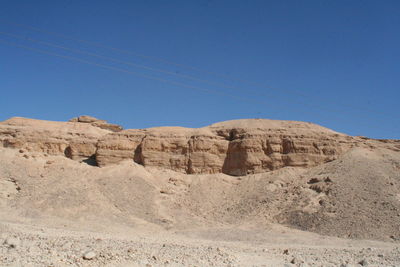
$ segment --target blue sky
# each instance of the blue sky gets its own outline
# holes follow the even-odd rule
[[[380,138],[400,138],[399,100],[400,96],[400,1],[213,1],[28,1],[2,0],[0,6],[0,121],[15,116],[62,121],[84,114],[95,116],[131,128],[176,125],[190,127],[200,127],[219,121],[243,118],[264,118],[309,121],[349,134]]]

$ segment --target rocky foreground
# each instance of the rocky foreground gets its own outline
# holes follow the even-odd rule
[[[19,118],[12,118],[0,123],[0,266],[400,266],[400,142],[396,140],[377,140],[345,135],[311,123],[265,120],[243,120],[223,122],[196,129],[166,127],[132,130],[124,130],[119,126],[87,116],[82,116],[67,122],[56,122]]]
[[[184,266],[219,266],[224,267],[231,266],[296,267],[296,266],[307,267],[315,266],[326,267],[387,266],[393,267],[399,266],[400,248],[379,242],[371,242],[347,241],[318,237],[295,232],[281,232],[278,240],[276,233],[269,233],[269,241],[255,243],[249,240],[239,242],[215,240],[205,240],[199,235],[196,240],[169,234],[154,234],[116,235],[108,235],[90,232],[70,232],[63,230],[36,228],[24,228],[12,226],[8,226],[5,230],[3,226],[1,230],[8,233],[8,237],[0,238],[3,245],[0,246],[0,260],[1,266],[22,266],[26,267],[47,266],[103,266],[134,267],[169,266],[173,267]],[[229,234],[229,230],[224,229],[220,234]],[[250,236],[258,234],[250,231],[245,233]]]

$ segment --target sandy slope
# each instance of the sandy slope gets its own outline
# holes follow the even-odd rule
[[[1,161],[0,170],[0,192],[1,243],[15,236],[19,240],[16,249],[4,243],[0,250],[0,261],[3,265],[40,266],[125,266],[142,266],[149,264],[156,266],[276,266],[293,262],[299,266],[303,261],[312,266],[338,266],[347,262],[355,264],[365,259],[373,266],[400,266],[400,253],[397,248],[400,225],[400,153],[386,148],[377,141],[374,149],[360,148],[351,150],[337,160],[309,169],[289,167],[267,173],[236,177],[221,174],[207,175],[187,175],[171,171],[144,167],[128,161],[120,165],[100,168],[70,160],[61,156],[48,156],[43,154],[0,148]],[[88,250],[93,250],[97,256],[91,260],[84,260],[81,255]],[[353,240],[337,238],[333,236],[357,239]],[[368,239],[385,241],[364,241]]]

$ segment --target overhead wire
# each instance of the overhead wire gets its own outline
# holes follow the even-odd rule
[[[295,90],[290,90],[282,88],[274,88],[263,84],[232,77],[228,75],[222,74],[175,62],[156,57],[135,53],[130,51],[109,46],[94,42],[71,37],[66,35],[22,24],[10,22],[0,18],[0,21],[20,27],[43,33],[86,44],[101,48],[117,51],[122,53],[153,60],[164,63],[209,74],[218,77],[247,84],[261,88],[290,92],[303,97],[309,97],[308,95]],[[122,72],[127,73],[162,82],[169,83],[173,85],[210,93],[227,96],[237,100],[261,104],[268,104],[268,102],[256,100],[246,97],[240,97],[218,90],[207,89],[202,87],[194,86],[161,78],[132,71],[85,60],[79,58],[66,56],[37,49],[8,42],[9,44],[30,50],[67,59],[78,61],[84,63]],[[191,75],[183,74],[126,61],[121,60],[85,51],[78,49],[74,49],[58,45],[48,42],[41,41],[26,37],[18,37],[14,34],[15,38],[23,39],[52,47],[99,58],[131,66],[176,76],[217,86],[232,89],[243,89],[236,86],[232,86],[196,77]],[[326,108],[326,106],[316,105],[297,99],[294,101],[303,105],[335,113],[333,114],[338,115],[336,112],[345,113],[343,109],[338,109]],[[338,106],[340,106],[359,111],[366,111],[371,112],[375,115],[379,114],[386,116],[390,115],[379,111],[365,108],[360,108],[340,103]],[[13,35],[13,34],[2,32],[4,34]],[[366,127],[371,125],[362,124]],[[306,112],[312,112],[306,109]],[[1,42],[6,43],[3,39]]]
[[[264,104],[262,105],[268,104],[264,101],[257,100],[250,98],[246,98],[240,97],[218,90],[207,89],[202,87],[194,86],[157,77],[150,75],[144,74],[129,70],[124,69],[95,62],[84,59],[79,58],[60,54],[40,49],[27,46],[4,40],[0,39],[0,43],[2,43],[32,51],[48,55],[79,62],[100,67],[102,68],[120,72],[129,74],[157,81],[171,84],[175,86],[178,86],[196,90],[208,93],[216,94],[230,97],[241,102],[246,102],[254,104],[254,103],[259,104]]]
[[[66,59],[100,67],[106,69],[112,70],[129,74],[157,81],[171,84],[175,86],[178,86],[196,90],[209,93],[227,96],[241,102],[245,101],[251,103],[264,104],[262,105],[268,104],[264,101],[261,101],[250,98],[246,98],[240,97],[218,90],[214,90],[196,86],[189,85],[184,83],[173,81],[137,72],[103,64],[79,58],[60,54],[52,52],[19,44],[0,39],[0,43],[7,44],[13,46],[40,53]],[[370,124],[366,124],[358,122],[359,124],[370,127]],[[333,110],[325,109],[327,111],[331,111]]]
[[[0,18],[0,20],[8,24],[27,29],[39,32],[69,40],[90,45],[97,47],[111,50],[119,52],[124,54],[131,55],[160,62],[179,67],[189,69],[200,72],[212,75],[218,77],[226,79],[243,83],[252,84],[258,87],[262,87],[268,89],[283,91],[294,92],[299,95],[304,97],[308,97],[308,96],[298,91],[272,87],[238,78],[223,74],[187,65],[187,64],[178,63],[163,58],[152,56],[142,54],[119,48],[114,47],[96,42],[73,37],[67,35],[52,31],[46,30],[28,25],[17,23]]]
[[[28,25],[17,23],[0,18],[0,20],[7,24],[54,36],[73,41],[90,45],[97,47],[111,50],[126,54],[157,61],[160,62],[179,67],[193,70],[229,80],[244,83],[253,86],[270,90],[289,92],[308,99],[310,96],[297,90],[267,86],[264,84],[246,80],[215,72],[175,62],[161,58],[142,54],[123,49],[113,47],[108,45],[104,45],[100,43],[81,39],[73,37],[53,31],[46,30]],[[195,77],[191,75],[175,73],[170,71],[154,68],[142,65],[142,67],[165,73],[203,82],[210,84],[217,85],[221,87],[233,89],[241,89],[241,88],[211,81]],[[390,116],[392,115],[380,111],[363,107],[364,108],[359,108],[352,105],[348,105],[340,102],[339,106],[352,110],[373,112],[375,115],[379,114],[383,116]],[[307,106],[316,106],[319,108],[323,108],[321,105],[310,105],[303,101]],[[131,61],[128,65],[135,65]],[[121,60],[120,63],[127,64],[127,62],[123,63]],[[105,59],[107,57],[100,56]],[[99,55],[95,56],[99,57]],[[113,61],[117,61],[113,59]]]
[[[81,54],[98,58],[111,61],[117,63],[153,71],[175,76],[192,80],[208,84],[210,85],[222,87],[230,89],[236,89],[243,90],[243,88],[227,85],[223,83],[217,82],[195,77],[190,75],[182,74],[171,71],[166,70],[152,67],[145,65],[136,63],[129,61],[121,60],[106,56],[100,55],[96,53],[89,52],[78,49],[68,47],[59,45],[49,42],[42,41],[28,37],[14,34],[6,32],[0,31],[0,34],[7,36],[40,44],[55,48],[57,48],[68,51]],[[255,92],[254,90],[251,91]]]
[[[188,75],[180,74],[173,72],[151,67],[144,65],[126,61],[121,60],[106,56],[100,55],[95,53],[84,51],[79,49],[71,48],[48,42],[42,41],[28,37],[9,33],[0,31],[0,35],[1,34],[15,38],[25,40],[36,43],[45,45],[51,47],[57,48],[68,51],[107,60],[117,63],[123,64],[140,68],[148,70],[155,71],[166,74],[180,77],[190,79],[196,81],[202,82],[211,85],[218,85],[216,86],[232,89],[237,89],[241,90],[242,88],[234,86],[231,86],[217,82],[218,83]],[[303,105],[322,110],[333,112],[337,112],[338,110],[328,109],[322,106],[308,103],[297,99],[294,101]],[[182,85],[184,84],[179,82],[180,86],[189,87],[186,85]],[[254,91],[255,90],[249,90]]]
[[[116,67],[87,60],[75,57],[69,56],[47,51],[40,49],[31,47],[0,39],[0,43],[2,43],[21,48],[53,56],[70,60],[75,61],[108,69],[135,75],[140,76],[145,78],[167,83],[177,86],[179,86],[197,90],[205,92],[211,93],[228,96],[236,99],[242,101],[243,99],[242,97],[238,97],[222,91],[203,88],[169,80],[150,75],[144,74],[137,72]],[[259,102],[252,99],[244,98],[246,101]]]

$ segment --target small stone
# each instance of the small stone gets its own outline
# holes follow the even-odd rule
[[[160,193],[163,194],[172,194],[172,192],[168,189],[164,188],[160,190]]]
[[[296,264],[296,265],[300,264],[304,262],[300,257],[294,257],[291,262],[292,264]]]
[[[369,264],[367,260],[365,259],[362,260],[358,263],[363,266],[368,266]]]
[[[284,253],[282,254],[289,255],[289,251],[290,250],[286,249],[282,252]]]
[[[88,251],[83,254],[83,259],[87,260],[91,260],[95,258],[96,257],[96,253],[93,251]]]
[[[69,249],[72,247],[72,243],[67,241],[62,245],[62,248]]]
[[[20,240],[16,238],[12,237],[10,237],[5,240],[4,244],[10,248],[15,248],[19,247],[20,243]]]
[[[268,184],[266,188],[268,191],[272,192],[276,191],[277,187],[275,184]]]

